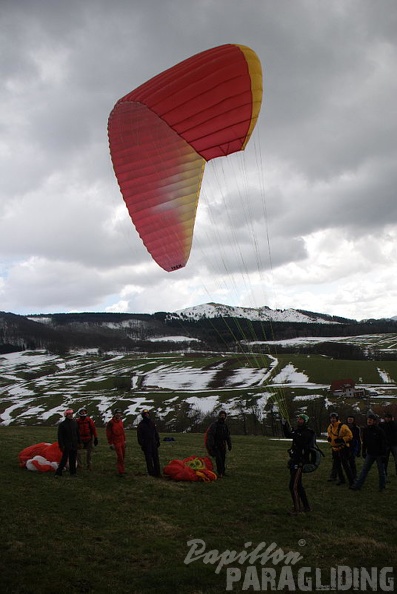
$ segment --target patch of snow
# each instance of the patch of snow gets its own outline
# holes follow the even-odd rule
[[[394,380],[391,379],[389,374],[384,370],[382,370],[379,368],[377,368],[377,370],[381,379],[384,383],[395,383]]]
[[[167,314],[170,319],[176,318],[200,320],[204,318],[208,319],[215,318],[242,318],[254,321],[294,322],[329,324],[338,324],[340,323],[326,318],[320,314],[314,313],[310,315],[304,314],[291,308],[284,310],[279,309],[273,310],[268,307],[255,308],[241,307],[235,307],[214,303],[208,303],[176,311],[172,314]]]
[[[306,395],[296,396],[292,399],[295,401],[297,401],[314,400],[319,398],[323,398],[323,395],[319,394],[310,394]]]
[[[199,339],[186,336],[163,336],[159,337],[149,338],[147,340],[150,342],[176,342],[174,343],[183,342],[201,342]]]
[[[200,398],[192,396],[184,400],[187,403],[204,414],[206,415],[210,413],[217,407],[219,400],[219,396],[214,395]]]
[[[290,363],[284,367],[272,380],[272,384],[301,384],[308,383],[308,376],[301,372],[298,372],[296,368]]]

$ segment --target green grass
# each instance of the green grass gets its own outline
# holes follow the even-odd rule
[[[314,383],[330,385],[334,379],[350,378],[358,384],[382,384],[378,369],[386,371],[395,381],[397,377],[397,361],[378,361],[366,360],[362,361],[333,359],[316,355],[298,355],[292,354],[288,355],[281,354],[277,355],[279,363],[274,373],[289,363],[293,364],[299,372],[305,373],[309,377],[309,381]]]
[[[292,518],[286,514],[291,506],[286,465],[288,442],[270,440],[264,437],[234,436],[233,450],[228,456],[228,476],[212,483],[179,483],[147,477],[142,454],[136,443],[136,433],[131,429],[127,434],[127,478],[121,479],[116,475],[114,453],[107,447],[103,428],[99,430],[99,445],[94,454],[92,473],[81,471],[76,479],[65,476],[56,480],[52,474],[37,474],[18,467],[18,453],[25,447],[38,442],[55,440],[56,429],[45,427],[10,427],[0,428],[0,444],[2,455],[0,558],[3,566],[1,577],[2,592],[17,594],[109,593],[211,594],[226,591],[226,567],[217,574],[213,564],[199,560],[188,565],[184,564],[190,539],[204,539],[208,551],[243,550],[245,542],[276,544],[285,552],[298,551],[304,559],[298,565],[326,570],[337,565],[356,567],[382,567],[392,565],[397,553],[395,508],[397,481],[395,475],[384,493],[378,494],[375,467],[371,472],[362,491],[357,493],[327,482],[331,459],[325,443],[326,458],[316,473],[305,476],[305,484],[313,509],[313,513]],[[162,466],[174,458],[204,454],[202,434],[174,434],[175,442],[161,442],[160,454]],[[232,591],[241,591],[242,583]]]

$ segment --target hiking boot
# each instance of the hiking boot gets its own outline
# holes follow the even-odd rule
[[[295,516],[295,515],[299,515],[301,512],[302,514],[301,509],[296,509],[294,506],[288,513],[288,515]]]

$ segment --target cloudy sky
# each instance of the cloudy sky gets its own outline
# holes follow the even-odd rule
[[[303,309],[358,319],[397,316],[397,183],[396,77],[397,3],[393,0],[171,0],[68,0],[1,0],[0,11],[0,310],[23,314],[79,311],[142,312],[173,311],[210,301],[241,306]],[[248,45],[260,56],[264,75],[264,98],[259,122],[246,152],[207,163],[190,259],[185,269],[167,274],[153,262],[131,222],[118,187],[110,160],[107,135],[107,117],[118,99],[159,72],[196,53],[227,42]]]

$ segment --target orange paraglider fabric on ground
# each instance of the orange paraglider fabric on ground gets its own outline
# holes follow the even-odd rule
[[[42,472],[50,472],[56,470],[61,459],[62,453],[57,442],[51,444],[51,443],[42,442],[34,445],[29,446],[20,452],[18,457],[19,459],[19,466],[27,468],[28,470]]]
[[[213,472],[213,465],[211,459],[207,457],[199,457],[194,455],[182,460],[173,460],[163,468],[163,474],[169,478],[178,481],[187,481],[194,482],[199,481],[208,482],[216,480],[217,476],[215,472]]]
[[[190,254],[197,207],[206,162],[217,157],[225,156],[244,149],[252,133],[258,118],[262,99],[262,73],[260,61],[252,49],[239,44],[226,44],[199,53],[164,71],[123,97],[115,105],[108,119],[108,133],[110,152],[115,174],[131,218],[145,246],[158,265],[168,272],[184,267]]]

